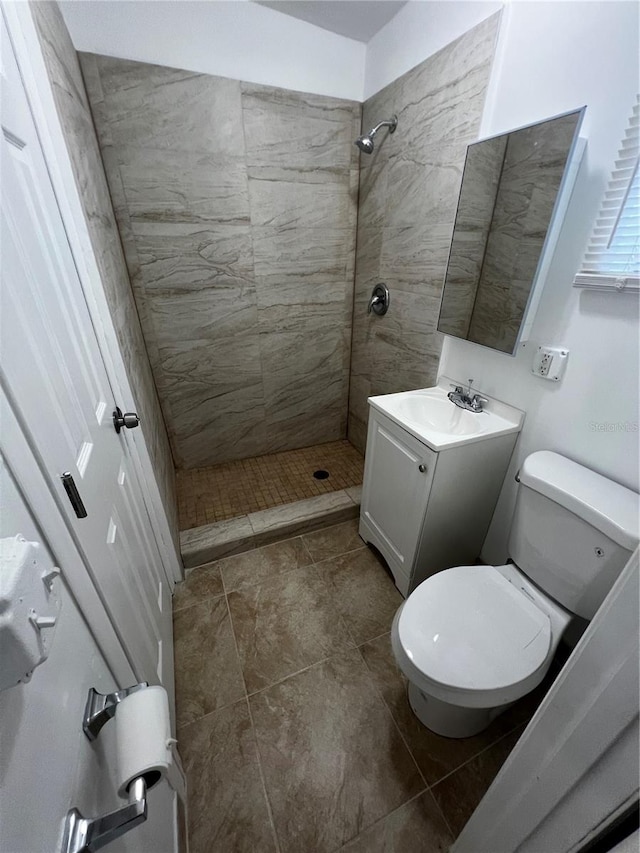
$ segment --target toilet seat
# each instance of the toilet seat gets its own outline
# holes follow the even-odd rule
[[[513,701],[533,689],[544,677],[552,653],[552,633],[549,617],[492,566],[460,566],[434,574],[415,589],[396,614],[392,634],[394,653],[404,674],[422,690],[444,701],[461,703],[468,707],[489,707]]]

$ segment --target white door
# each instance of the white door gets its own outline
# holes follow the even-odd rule
[[[76,603],[67,582],[72,566],[54,554],[43,534],[43,519],[35,517],[10,464],[17,461],[22,468],[30,466],[40,488],[47,489],[28,450],[18,461],[3,444],[0,456],[0,538],[19,535],[38,543],[38,565],[33,577],[34,584],[41,584],[39,573],[58,565],[63,573],[56,583],[61,605],[48,660],[35,669],[30,681],[0,692],[0,850],[4,853],[60,853],[64,818],[71,808],[77,808],[85,817],[94,818],[119,808],[125,803],[118,797],[114,741],[115,721],[107,723],[94,743],[87,740],[80,727],[87,693],[92,686],[105,694],[117,688],[103,654]],[[165,780],[149,792],[147,821],[105,848],[106,853],[176,853],[178,797]],[[65,526],[60,515],[56,523]]]
[[[121,436],[116,434],[112,420],[114,401],[90,319],[6,28],[2,27],[2,281],[0,330],[1,360],[0,377],[76,541],[138,679],[163,684],[173,697],[173,661],[170,593],[143,500]],[[78,517],[63,486],[62,475],[69,471],[86,510],[86,517]]]

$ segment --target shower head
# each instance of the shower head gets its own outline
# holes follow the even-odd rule
[[[397,116],[393,115],[391,119],[382,121],[370,130],[368,134],[364,134],[357,138],[354,144],[364,153],[371,154],[374,149],[374,138],[380,128],[385,126],[389,127],[389,133],[393,133],[396,129],[398,121]]]
[[[370,154],[374,151],[374,143],[372,134],[360,136],[355,142],[355,144],[363,153]]]

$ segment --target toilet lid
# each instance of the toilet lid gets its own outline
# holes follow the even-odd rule
[[[408,657],[429,679],[457,689],[490,690],[516,684],[529,676],[545,661],[552,641],[548,616],[491,566],[462,566],[440,572],[430,577],[416,588],[405,602],[398,621],[399,638]]]

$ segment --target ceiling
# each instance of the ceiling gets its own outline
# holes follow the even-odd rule
[[[404,6],[407,0],[254,0],[259,4],[346,37],[366,43]]]

